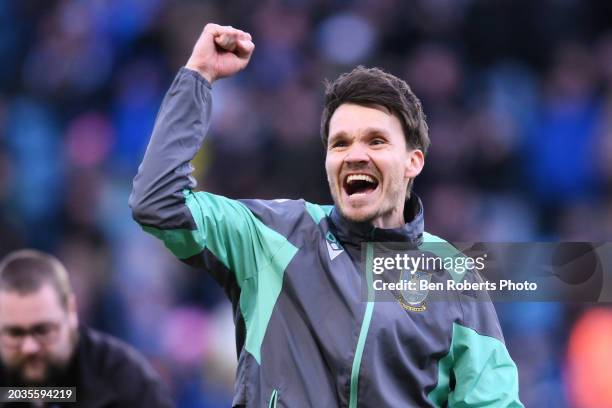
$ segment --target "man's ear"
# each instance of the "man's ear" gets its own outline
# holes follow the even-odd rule
[[[423,168],[425,159],[422,151],[418,149],[414,149],[406,152],[406,159],[405,178],[412,179],[419,175]]]

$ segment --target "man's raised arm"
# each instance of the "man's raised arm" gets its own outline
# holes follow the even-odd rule
[[[132,193],[129,200],[134,219],[143,226],[164,230],[175,229],[194,229],[195,225],[192,215],[186,205],[185,192],[194,188],[196,183],[191,175],[192,169],[190,162],[196,154],[208,130],[211,112],[211,98],[210,87],[215,80],[232,75],[246,67],[254,49],[254,45],[249,34],[231,27],[207,24],[196,43],[192,53],[185,67],[180,70],[165,97],[157,117],[151,139],[137,175],[134,180]]]

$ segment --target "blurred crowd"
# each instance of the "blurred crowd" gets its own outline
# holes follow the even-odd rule
[[[200,271],[184,268],[133,222],[127,204],[132,179],[146,147],[159,105],[177,69],[185,63],[197,37],[207,21],[238,27],[252,34],[257,48],[249,67],[236,77],[216,82],[213,88],[213,125],[196,161],[198,188],[235,198],[300,198],[319,203],[330,203],[319,131],[324,78],[331,79],[357,65],[378,66],[406,79],[425,106],[432,142],[424,173],[416,180],[415,191],[424,201],[427,231],[454,241],[607,241],[612,233],[612,2],[589,0],[264,0],[260,1],[114,0],[0,0],[0,256],[15,248],[34,247],[56,253],[69,268],[84,322],[122,337],[144,352],[171,385],[180,407],[230,406],[236,356],[230,306],[212,280]],[[598,387],[597,399],[611,405],[585,405],[584,388],[572,389],[574,372],[584,372],[571,350],[583,351],[593,337],[612,342],[611,308],[606,306],[547,303],[497,305],[509,348],[520,369],[522,399],[527,407],[612,406],[609,387]],[[582,346],[569,347],[577,329],[585,327],[595,335],[578,337]],[[596,357],[588,373],[599,370]],[[601,364],[612,364],[610,352]]]

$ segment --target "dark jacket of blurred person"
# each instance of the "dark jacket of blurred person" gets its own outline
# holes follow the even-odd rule
[[[45,402],[41,400],[26,402],[7,402],[9,395],[4,395],[4,406],[42,406],[53,407],[74,406],[90,408],[121,407],[174,407],[167,388],[155,371],[137,351],[115,338],[84,326],[79,326],[75,301],[65,268],[55,257],[34,250],[21,250],[9,254],[0,264],[0,387],[76,387],[76,402]]]

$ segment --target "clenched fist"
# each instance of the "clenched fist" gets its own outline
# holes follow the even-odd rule
[[[221,26],[216,24],[208,23],[205,27],[195,45],[192,53],[186,65],[187,68],[197,71],[212,84],[215,80],[232,75],[245,68],[249,61],[255,47],[250,34],[234,28],[230,26]]]

